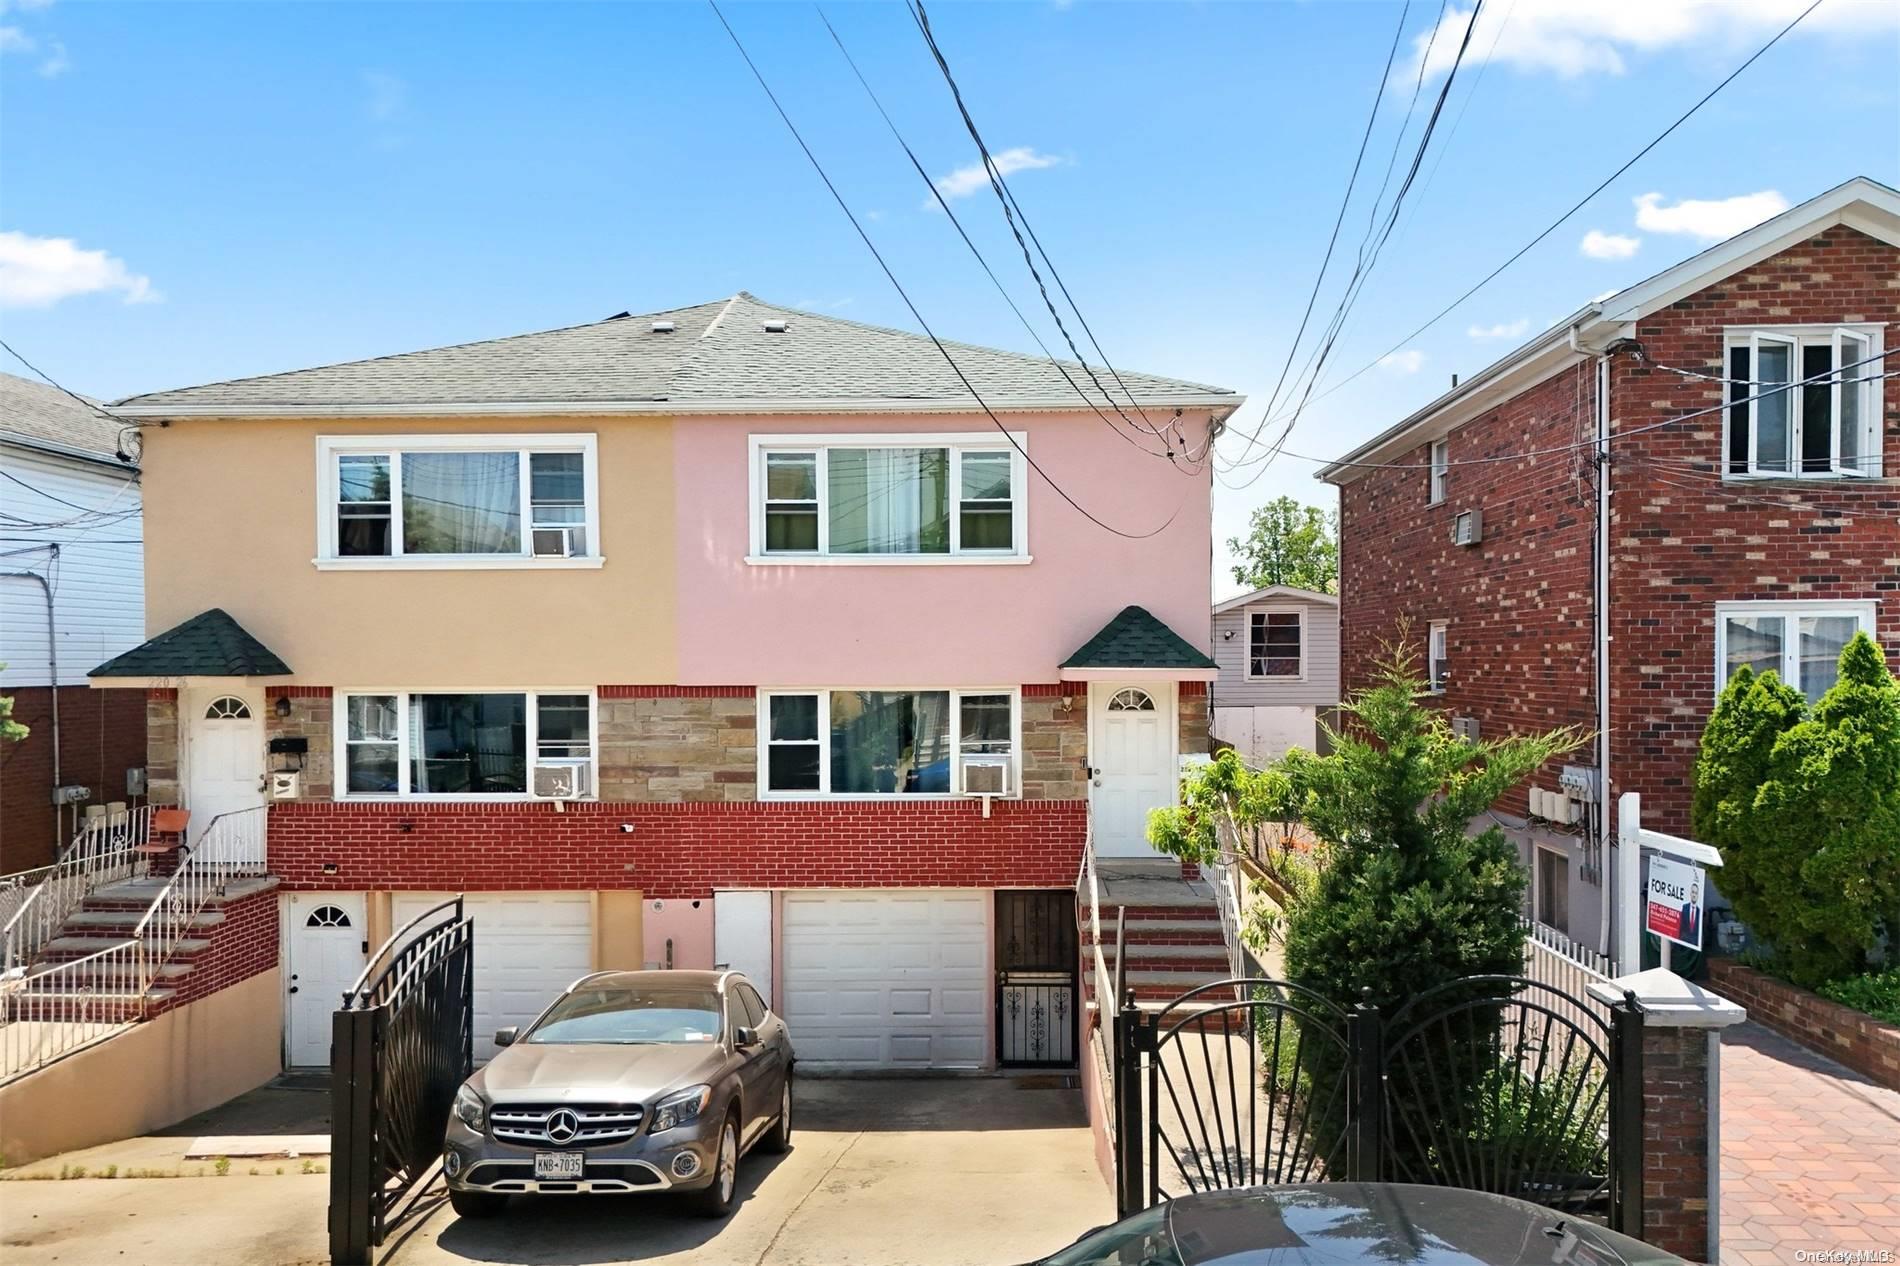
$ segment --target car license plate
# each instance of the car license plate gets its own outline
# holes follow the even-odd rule
[[[584,1157],[583,1153],[553,1152],[536,1152],[534,1159],[534,1177],[538,1180],[580,1180],[584,1173]]]

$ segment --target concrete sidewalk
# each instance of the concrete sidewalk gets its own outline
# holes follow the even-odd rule
[[[991,1266],[1043,1256],[1114,1216],[1112,1198],[1097,1170],[1078,1091],[1039,1088],[1047,1079],[800,1080],[792,1151],[781,1158],[753,1154],[741,1165],[739,1209],[723,1223],[700,1220],[666,1197],[549,1197],[514,1200],[504,1218],[477,1222],[458,1220],[445,1205],[433,1205],[393,1236],[382,1259],[391,1266],[429,1266],[464,1262],[590,1264],[662,1262],[685,1266]],[[328,1261],[324,1222],[329,1180],[292,1162],[255,1162],[263,1176],[248,1175],[253,1162],[235,1161],[228,1177],[0,1182],[0,1253],[11,1266],[134,1262],[165,1266],[214,1262],[264,1266],[314,1266]],[[154,1159],[191,1142],[188,1134],[119,1145],[127,1155]],[[201,1118],[190,1133],[240,1133]],[[88,1167],[95,1173],[107,1149],[93,1149]]]

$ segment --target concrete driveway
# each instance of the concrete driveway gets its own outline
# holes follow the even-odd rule
[[[1096,1167],[1078,1092],[1027,1079],[800,1080],[792,1151],[781,1157],[749,1156],[740,1173],[741,1206],[724,1222],[701,1221],[665,1197],[517,1198],[501,1220],[461,1221],[442,1203],[412,1217],[383,1250],[389,1266],[440,1266],[444,1263],[667,1263],[682,1266],[1001,1266],[1043,1256],[1113,1216],[1113,1200]],[[275,1162],[234,1161],[228,1177],[0,1182],[0,1248],[11,1266],[29,1263],[242,1263],[260,1266],[310,1266],[327,1261],[324,1221],[327,1177]],[[153,1139],[119,1145],[143,1167],[154,1155]],[[102,1147],[82,1160],[94,1174],[108,1161]],[[234,1133],[210,1118],[197,1133]]]

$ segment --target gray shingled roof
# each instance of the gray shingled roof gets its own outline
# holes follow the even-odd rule
[[[0,373],[0,437],[12,436],[57,447],[112,458],[119,447],[121,425],[56,388],[9,374]]]
[[[309,412],[466,405],[551,404],[690,409],[743,408],[748,402],[796,406],[800,401],[973,408],[971,397],[928,337],[770,305],[743,291],[730,299],[537,333],[130,397],[121,404],[145,415],[170,409],[235,415],[247,410]],[[993,408],[1083,407],[1082,399],[1049,359],[963,344],[947,344],[958,365]],[[1142,405],[1238,406],[1243,397],[1224,388],[1124,371],[1121,379]],[[1082,369],[1063,363],[1101,408],[1107,406]],[[652,332],[659,319],[675,323],[672,333]],[[767,333],[768,320],[787,323],[783,333]]]
[[[89,671],[88,677],[126,677],[289,676],[292,669],[221,609],[213,608],[159,634],[144,643]]]
[[[1216,667],[1213,660],[1195,648],[1162,621],[1137,604],[1126,607],[1060,666],[1069,669],[1110,668],[1147,668],[1212,669]]]

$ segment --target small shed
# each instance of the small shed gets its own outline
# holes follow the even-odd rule
[[[1319,751],[1318,721],[1340,702],[1339,600],[1336,595],[1287,586],[1268,586],[1223,601],[1213,607],[1213,650],[1219,674],[1211,689],[1213,736],[1233,745],[1251,765],[1264,765],[1294,746]]]

